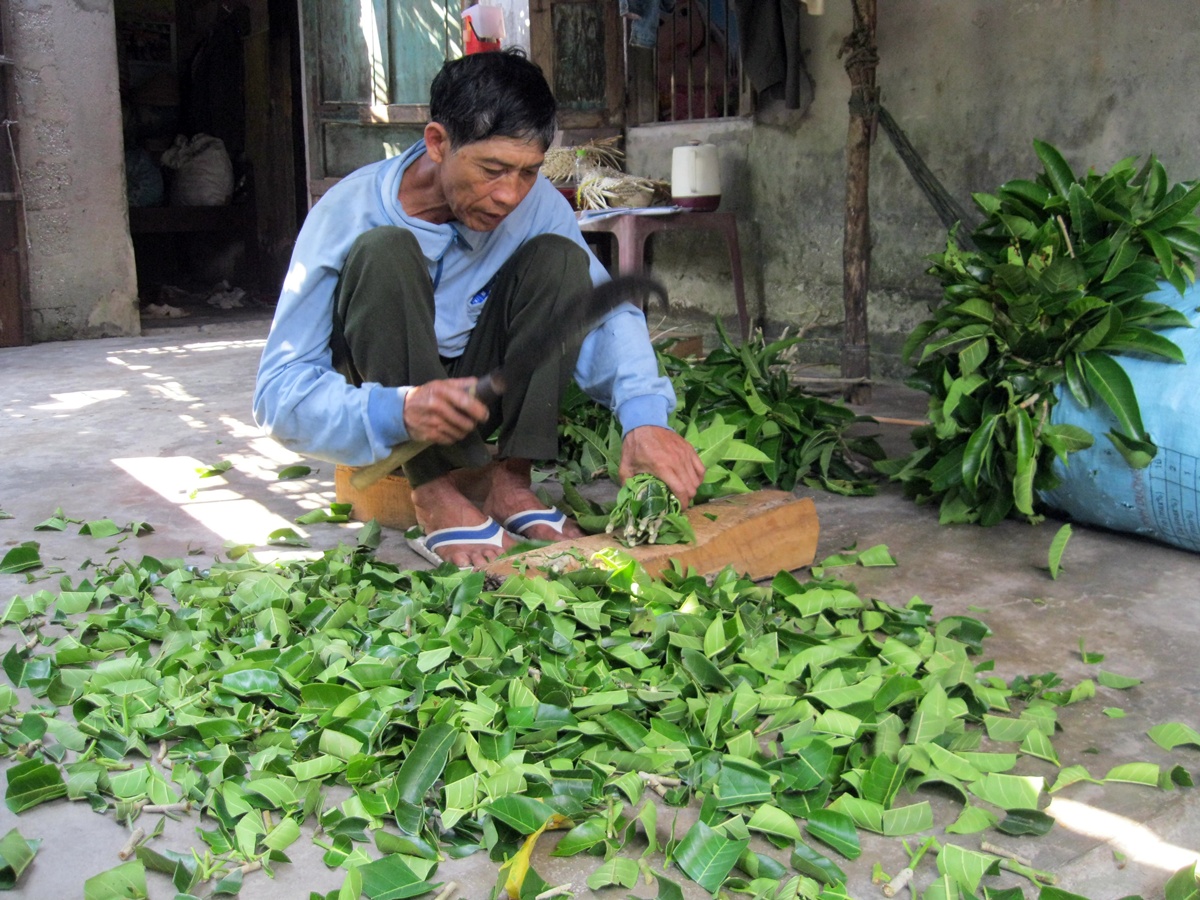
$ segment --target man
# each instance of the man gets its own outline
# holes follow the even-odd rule
[[[580,528],[556,510],[543,510],[531,488],[531,461],[557,457],[557,415],[563,390],[572,374],[587,394],[614,410],[623,429],[621,479],[643,471],[656,474],[686,505],[703,479],[704,468],[692,446],[666,425],[676,400],[669,381],[660,377],[642,312],[623,303],[584,338],[566,347],[544,346],[544,328],[574,297],[609,276],[585,243],[569,204],[538,170],[554,133],[556,104],[541,71],[518,51],[478,53],[447,63],[434,80],[424,138],[397,157],[360,168],[336,184],[311,210],[299,234],[257,376],[254,418],[282,443],[306,455],[354,466],[370,464],[408,440],[433,442],[403,467],[428,549],[459,566],[483,566],[521,538],[552,540],[581,536]],[[490,409],[473,395],[475,381],[507,358],[543,358],[526,385],[512,385]],[[463,474],[479,472],[487,498],[477,508],[462,491]],[[482,441],[498,429],[498,451],[493,459]]]

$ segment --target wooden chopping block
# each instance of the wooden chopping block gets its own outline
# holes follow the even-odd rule
[[[613,535],[602,534],[558,542],[493,562],[485,570],[502,578],[517,571],[519,566],[528,566],[530,572],[554,562],[566,562],[566,569],[580,568],[578,557],[586,560],[599,551],[615,548],[635,558],[654,577],[676,560],[686,569],[693,569],[700,575],[711,575],[729,566],[755,580],[770,578],[782,570],[794,570],[813,563],[820,529],[813,501],[784,491],[766,490],[724,497],[689,509],[686,514],[697,538],[694,543],[665,545],[645,544],[626,549]]]

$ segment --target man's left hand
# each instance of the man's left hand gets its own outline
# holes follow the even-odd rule
[[[705,468],[692,444],[672,429],[653,425],[647,425],[633,429],[625,435],[622,444],[622,456],[618,474],[622,483],[635,474],[649,473],[663,480],[685,509],[690,503],[705,476]]]

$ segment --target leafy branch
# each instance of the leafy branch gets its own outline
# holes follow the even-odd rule
[[[1200,252],[1200,220],[1193,214],[1200,200],[1200,181],[1170,186],[1164,166],[1152,156],[1139,168],[1134,157],[1122,160],[1106,173],[1077,177],[1057,149],[1037,140],[1033,144],[1044,169],[1034,181],[1014,180],[1001,185],[995,194],[975,194],[974,201],[987,218],[971,233],[975,251],[961,248],[952,229],[945,251],[932,257],[929,272],[942,284],[942,295],[931,316],[911,333],[903,353],[916,366],[909,384],[929,394],[929,425],[913,431],[914,453],[878,465],[917,502],[939,502],[941,521],[993,524],[1013,514],[1037,520],[1039,493],[1057,486],[1053,463],[1091,445],[1095,437],[1082,428],[1053,422],[1052,409],[1064,389],[1084,408],[1100,402],[1112,412],[1119,426],[1106,435],[1131,467],[1146,467],[1157,452],[1151,436],[1145,431],[1133,386],[1114,354],[1136,354],[1183,363],[1180,348],[1157,331],[1190,323],[1179,311],[1145,298],[1164,281],[1180,292],[1195,278],[1194,259]]]

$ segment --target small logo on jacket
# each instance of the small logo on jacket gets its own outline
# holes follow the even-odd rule
[[[490,294],[490,285],[482,289],[472,296],[468,302],[468,315],[472,321],[477,320],[481,312],[484,305]]]

